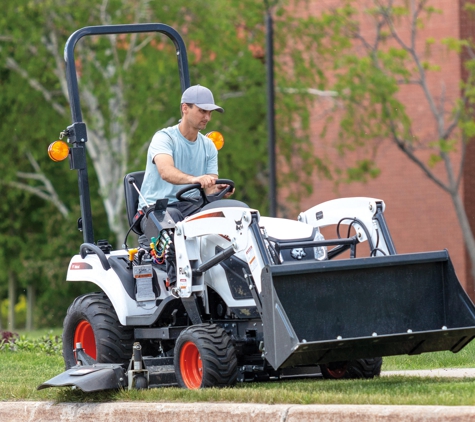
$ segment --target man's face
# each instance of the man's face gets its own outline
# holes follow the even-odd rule
[[[190,108],[187,104],[183,104],[183,118],[186,122],[188,124],[197,130],[202,130],[206,128],[207,124],[211,119],[211,115],[212,111],[204,110],[195,105]]]

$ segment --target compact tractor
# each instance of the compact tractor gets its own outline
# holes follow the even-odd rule
[[[84,36],[106,34],[158,32],[167,35],[175,44],[182,92],[190,85],[186,49],[181,36],[172,28],[162,23],[85,27],[72,34],[65,47],[66,70],[73,123],[64,130],[68,143],[50,145],[50,155],[56,159],[69,157],[70,167],[78,172],[84,242],[69,263],[67,282],[93,282],[99,292],[78,297],[70,306],[64,321],[63,349],[66,371],[37,387],[74,386],[86,391],[122,388],[145,388],[176,384],[187,389],[230,386],[238,382],[320,374],[327,378],[372,377],[380,373],[383,356],[450,350],[457,353],[475,337],[475,308],[459,283],[447,250],[398,255],[384,216],[385,203],[379,199],[361,197],[339,199],[323,203],[300,213],[297,220],[266,217],[242,202],[230,199],[210,201],[199,185],[184,186],[177,196],[179,200],[200,202],[201,211],[175,224],[167,212],[167,201],[160,199],[141,210],[147,220],[144,231],[151,244],[114,251],[107,241],[94,242],[86,159],[87,130],[81,114],[73,47]],[[136,218],[143,171],[125,175],[124,186],[128,218],[132,231],[143,234]],[[175,250],[177,284],[168,285],[163,256],[172,244]],[[364,257],[356,257],[357,246],[366,241],[370,252]],[[335,239],[324,238],[320,229],[330,226],[335,228]],[[201,194],[190,197],[186,194],[193,190]],[[234,187],[231,180],[217,180]]]

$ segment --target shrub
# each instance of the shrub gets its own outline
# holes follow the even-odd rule
[[[15,328],[21,327],[25,327],[26,321],[26,316],[27,306],[26,295],[20,295],[17,302],[14,307],[15,317]],[[0,301],[0,316],[2,323],[6,326],[8,319],[9,298]]]
[[[23,335],[18,337],[18,334],[5,331],[2,334],[0,342],[0,351],[10,351],[14,352],[21,351],[36,351],[51,355],[62,355],[62,341],[61,337],[53,335],[52,333],[45,335],[38,339],[28,339]]]

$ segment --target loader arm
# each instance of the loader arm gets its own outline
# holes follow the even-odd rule
[[[355,229],[358,242],[363,242],[367,240],[370,244],[371,253],[375,256],[382,255],[391,255],[396,254],[396,250],[388,229],[384,216],[385,204],[383,200],[373,198],[359,197],[352,198],[344,198],[328,201],[315,206],[304,212],[300,213],[298,220],[316,227],[321,228],[333,225],[352,225]]]
[[[218,208],[200,212],[176,224],[174,239],[176,250],[181,252],[177,254],[177,273],[178,295],[183,298],[189,298],[192,293],[204,291],[204,281],[201,273],[203,268],[209,268],[208,263],[201,261],[199,243],[202,236],[217,234],[229,240],[233,251],[229,249],[221,255],[223,260],[235,253],[244,252],[252,274],[258,282],[260,289],[260,271],[268,261],[267,252],[257,254],[258,247],[256,242],[261,240],[259,236],[256,240],[251,223],[260,220],[258,211],[246,208],[230,208]],[[212,265],[216,265],[221,261],[215,260]]]

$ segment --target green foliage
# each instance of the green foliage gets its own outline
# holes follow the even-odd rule
[[[62,340],[60,336],[55,335],[51,332],[39,338],[35,338],[33,339],[29,338],[25,335],[18,336],[17,334],[6,332],[2,332],[2,338],[0,341],[0,352],[37,352],[46,355],[53,355],[62,356]]]
[[[14,307],[16,327],[24,327],[26,320],[26,299],[25,295],[20,295],[17,302]],[[8,314],[9,304],[9,299],[5,299],[0,302],[0,318],[3,326],[7,325]]]
[[[349,183],[356,181],[361,182],[367,182],[369,178],[373,179],[380,175],[380,169],[378,169],[373,161],[368,159],[363,159],[365,160],[360,160],[356,162],[356,166],[347,168],[347,178],[346,182]]]
[[[213,118],[208,127],[224,133],[226,145],[219,155],[220,176],[233,179],[237,186],[235,197],[266,214],[268,207],[268,181],[265,72],[265,47],[264,4],[250,0],[232,0],[153,2],[138,0],[113,0],[100,4],[94,1],[48,0],[43,2],[21,0],[5,4],[0,17],[0,135],[3,140],[0,149],[2,200],[0,207],[0,266],[5,270],[0,273],[0,300],[6,297],[8,276],[14,277],[20,290],[32,285],[37,293],[36,326],[58,325],[73,297],[95,286],[64,282],[68,260],[78,249],[83,236],[75,230],[79,211],[76,173],[68,170],[67,162],[53,163],[47,157],[46,148],[70,122],[64,75],[63,48],[72,31],[90,25],[149,22],[163,22],[177,29],[184,38],[189,57],[191,83],[209,86],[227,113]],[[122,197],[122,178],[126,172],[144,169],[146,148],[155,131],[178,122],[180,90],[175,51],[171,42],[163,35],[140,34],[123,36],[83,37],[75,49],[83,116],[89,130],[89,178],[95,234],[95,239],[108,239],[110,243],[122,244],[120,227],[126,223]],[[277,145],[279,152],[279,186],[293,186],[286,204],[312,191],[311,176],[316,169],[329,178],[330,172],[324,160],[316,159],[310,139],[310,109],[315,99],[308,88],[323,87],[324,74],[317,68],[314,56],[306,54],[317,43],[319,50],[332,51],[334,47],[349,46],[349,40],[342,35],[327,45],[324,39],[327,23],[336,28],[342,24],[329,17],[321,24],[311,17],[303,19],[290,16],[285,3],[275,9],[275,20]],[[53,190],[66,211],[60,214],[57,204],[43,197],[50,194],[44,179],[51,182]],[[354,9],[349,6],[341,10],[349,17]],[[93,136],[100,140],[95,146],[92,142]]]
[[[462,85],[462,100],[451,110],[431,92],[427,82],[428,75],[441,71],[441,63],[436,63],[431,56],[432,47],[441,45],[454,52],[472,51],[472,41],[450,38],[421,37],[419,30],[428,23],[433,15],[443,13],[428,2],[417,1],[410,10],[408,4],[397,4],[387,1],[374,1],[372,6],[362,8],[353,0],[341,1],[334,9],[324,12],[317,18],[313,18],[314,33],[309,32],[315,41],[315,65],[322,89],[336,92],[335,105],[328,115],[320,135],[324,138],[333,126],[340,134],[333,144],[345,161],[327,162],[329,177],[337,183],[355,181],[364,182],[369,177],[376,177],[379,173],[372,159],[361,159],[362,154],[372,158],[384,140],[390,139],[412,159],[418,150],[430,150],[429,158],[424,162],[415,160],[427,172],[441,170],[437,164],[459,150],[460,141],[474,136],[475,86],[474,82],[475,62],[472,58],[465,61],[468,77]],[[428,111],[434,118],[434,126],[438,130],[422,141],[416,137],[418,123],[412,121],[400,96],[400,89],[405,86],[420,90]],[[405,32],[413,31],[416,42],[414,46]],[[425,42],[425,50],[419,50],[419,42]],[[460,129],[461,137],[453,133],[456,127]],[[346,154],[359,150],[358,154]],[[362,32],[363,20],[365,25]],[[453,190],[458,188],[446,187]]]
[[[466,40],[450,37],[448,37],[441,40],[442,44],[447,46],[448,50],[457,52],[459,54],[462,52],[463,48],[469,46],[469,42]]]

